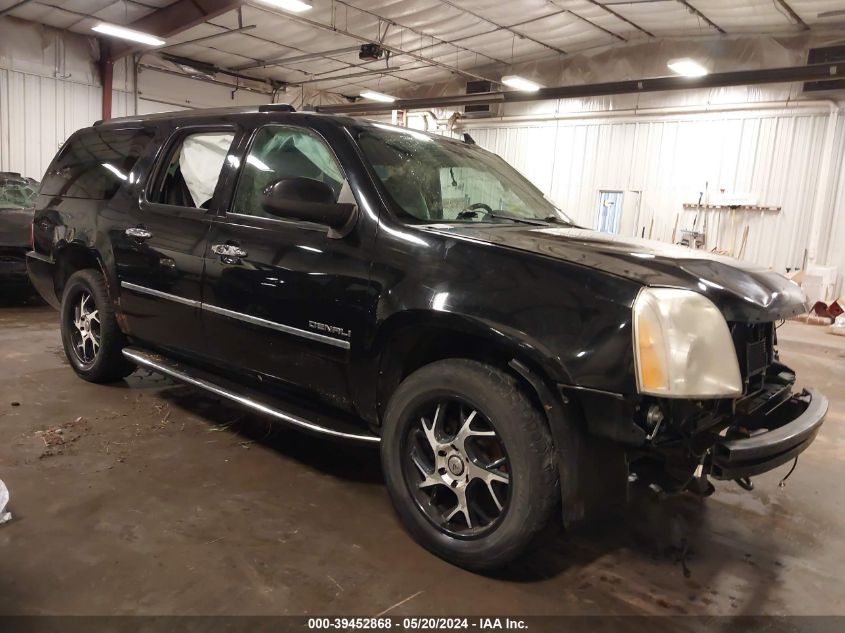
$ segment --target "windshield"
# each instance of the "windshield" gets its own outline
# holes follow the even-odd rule
[[[31,184],[24,181],[13,180],[0,183],[0,208],[13,209],[21,209],[33,206],[35,198],[37,194],[37,184]]]
[[[544,197],[540,191],[501,158],[472,145],[433,137],[417,132],[377,124],[361,131],[357,138],[363,153],[394,202],[406,219],[425,222],[518,222],[541,223],[554,222],[572,224],[568,217]]]

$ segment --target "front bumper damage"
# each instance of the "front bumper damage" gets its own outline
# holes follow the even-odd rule
[[[740,428],[732,427],[727,435],[713,446],[710,468],[710,474],[714,479],[727,480],[740,479],[767,472],[795,458],[811,444],[819,431],[828,410],[828,399],[818,391],[810,389],[782,400],[774,396],[775,405],[745,420]]]

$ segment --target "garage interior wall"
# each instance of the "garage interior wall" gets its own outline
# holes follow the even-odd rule
[[[56,151],[72,132],[101,118],[101,89],[95,61],[98,53],[92,39],[4,16],[0,21],[0,171],[15,171],[40,180]],[[144,114],[194,107],[213,107],[261,104],[271,102],[271,95],[231,88],[176,76],[150,69],[140,69],[138,77],[137,113]],[[125,57],[114,65],[112,116],[117,117],[135,114],[136,103],[131,59]]]
[[[825,164],[826,140],[832,115],[829,105],[808,103],[790,107],[747,111],[717,108],[706,113],[608,117],[605,113],[555,121],[484,124],[480,121],[465,128],[480,145],[502,156],[533,181],[551,199],[583,226],[596,227],[600,191],[619,191],[624,194],[620,233],[671,241],[677,220],[676,242],[682,229],[692,229],[697,214],[696,227],[701,230],[706,219],[700,212],[683,210],[683,203],[697,203],[701,194],[715,202],[723,188],[726,194],[747,195],[761,205],[782,207],[780,211],[706,211],[707,247],[738,254],[744,228],[749,226],[744,258],[779,271],[801,267],[805,250],[813,247],[811,215],[822,197],[822,172],[842,166]],[[840,184],[836,216],[841,216],[844,193]],[[825,263],[827,252],[818,252],[815,263]],[[837,128],[838,147],[842,147],[842,124]]]
[[[806,249],[812,265],[837,267],[835,294],[841,294],[845,252],[835,245],[845,243],[845,130],[839,102],[800,101],[800,87],[795,84],[509,104],[494,119],[461,120],[455,132],[469,131],[479,144],[497,153],[516,166],[580,224],[596,227],[600,191],[622,191],[623,203],[620,233],[669,241],[675,231],[692,228],[695,211],[683,211],[683,203],[694,203],[706,188],[712,202],[723,188],[727,194],[745,194],[761,205],[780,206],[781,211],[707,212],[707,247],[739,254],[743,232],[748,226],[748,238],[742,258],[782,272],[801,266]],[[0,168],[40,179],[56,150],[72,132],[101,118],[101,91],[95,63],[97,52],[93,39],[6,17],[0,19]],[[239,90],[141,68],[135,95],[131,60],[125,58],[114,66],[113,117],[186,108],[268,103],[272,95]],[[762,43],[755,54],[770,58],[769,65],[800,63],[807,44]],[[655,52],[644,47],[638,54],[632,49],[602,54],[611,76],[638,68],[637,59],[652,60]],[[718,50],[748,60],[747,44],[730,40]],[[585,76],[583,59],[570,62],[580,74],[578,83],[596,78],[594,66]],[[432,87],[431,93],[456,92],[458,84]],[[572,69],[555,67],[554,73],[575,81]],[[429,127],[421,116],[407,119],[413,127]],[[291,93],[277,100],[293,102]],[[701,229],[705,218],[699,216],[696,226]]]

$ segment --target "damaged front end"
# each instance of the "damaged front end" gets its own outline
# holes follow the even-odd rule
[[[679,492],[686,489],[706,496],[714,490],[707,476],[720,480],[735,480],[748,490],[752,487],[750,477],[766,472],[795,459],[813,440],[821,427],[828,408],[828,399],[816,390],[794,391],[795,373],[778,360],[775,323],[730,323],[729,327],[742,377],[742,394],[734,398],[710,399],[679,399],[644,397],[635,408],[633,422],[646,433],[643,444],[629,453],[630,471],[660,492]]]

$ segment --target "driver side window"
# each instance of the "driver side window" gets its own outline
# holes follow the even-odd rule
[[[289,177],[305,177],[322,182],[332,189],[336,202],[345,181],[344,175],[331,150],[317,134],[306,129],[277,125],[269,125],[257,130],[243,165],[232,208],[233,213],[278,219],[278,217],[266,213],[261,206],[260,199],[265,188],[279,179]]]

